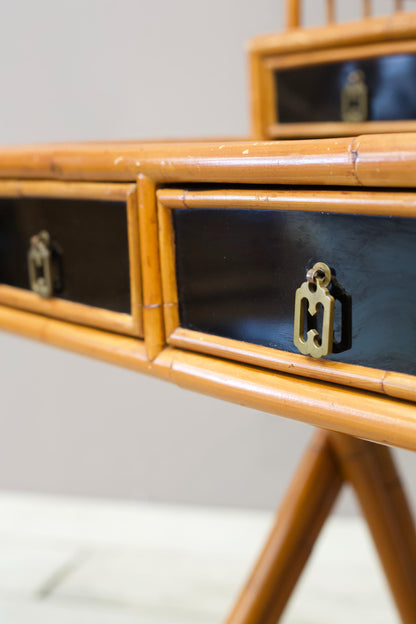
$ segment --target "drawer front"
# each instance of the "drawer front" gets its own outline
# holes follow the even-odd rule
[[[53,186],[32,184],[23,192],[23,196],[13,196],[13,192],[0,198],[0,301],[6,303],[69,320],[132,334],[141,335],[140,286],[137,279],[139,267],[135,267],[133,281],[130,266],[130,257],[139,255],[132,248],[138,246],[138,232],[134,231],[136,218],[135,191],[125,185],[67,185],[63,184]],[[49,234],[52,253],[53,295],[44,299],[32,291],[28,255],[34,237],[45,230]]]
[[[396,54],[377,58],[360,59],[344,62],[330,63],[275,71],[274,76],[276,93],[277,119],[280,123],[328,122],[349,121],[343,117],[342,106],[343,93],[347,88],[348,82],[353,73],[360,72],[367,91],[367,113],[364,118],[357,121],[391,121],[416,119],[416,92],[413,86],[416,79],[416,54]],[[354,92],[350,95],[354,100]]]
[[[180,344],[181,329],[195,334],[195,341],[187,340],[186,345],[197,350],[199,345],[215,344],[216,338],[225,339],[231,357],[243,349],[243,345],[251,345],[250,354],[267,352],[268,358],[258,358],[257,363],[278,368],[272,353],[299,354],[294,342],[294,316],[296,291],[305,280],[307,271],[317,262],[324,262],[336,272],[336,279],[352,298],[352,344],[346,351],[329,355],[324,362],[336,362],[387,371],[416,375],[416,291],[414,287],[414,268],[416,264],[416,221],[412,215],[412,194],[373,194],[357,194],[353,192],[312,194],[308,204],[308,192],[281,192],[234,192],[191,192],[186,194],[186,207],[166,196],[162,198],[162,229],[171,228],[175,254],[161,265],[164,273],[175,272],[174,281],[165,279],[165,297],[171,343]],[[334,340],[339,343],[341,334],[341,307],[335,304]],[[177,322],[173,321],[170,309],[175,302],[175,291],[177,300]],[[309,360],[311,368],[322,365],[309,357],[297,356]],[[395,209],[399,216],[391,216]],[[369,214],[352,214],[361,211]],[[373,214],[378,210],[385,214]],[[169,227],[167,212],[171,219]]]

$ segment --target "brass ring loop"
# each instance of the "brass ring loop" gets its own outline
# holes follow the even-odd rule
[[[329,267],[324,263],[320,262],[315,264],[312,268],[308,270],[306,277],[308,282],[313,283],[318,283],[322,287],[327,287],[331,282],[332,275]]]

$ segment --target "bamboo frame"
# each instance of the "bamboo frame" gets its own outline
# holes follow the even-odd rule
[[[283,613],[295,585],[307,561],[315,542],[344,482],[348,481],[354,488],[367,521],[382,563],[402,621],[406,624],[413,624],[416,618],[416,532],[404,491],[388,448],[339,434],[321,431],[316,433],[312,443],[305,453],[283,502],[264,548],[228,619],[226,624],[275,624]]]
[[[344,138],[277,142],[273,141],[240,141],[196,143],[110,143],[105,145],[83,144],[42,145],[34,147],[13,147],[0,149],[0,179],[22,178],[26,180],[95,181],[137,182],[138,176],[146,177],[157,186],[199,183],[261,185],[289,185],[406,188],[414,187],[414,171],[416,164],[416,133],[400,134],[365,135]]]
[[[286,190],[220,190],[200,191],[173,189],[162,189],[157,192],[159,217],[160,256],[162,279],[164,319],[167,343],[175,347],[185,349],[310,378],[354,387],[416,402],[416,381],[414,376],[355,365],[323,360],[317,360],[298,354],[181,328],[179,319],[175,261],[175,245],[172,221],[172,211],[176,209],[218,208],[235,209],[288,210],[351,214],[416,217],[416,196],[412,193],[357,192]]]
[[[162,350],[152,362],[148,360],[144,341],[136,338],[119,335],[50,318],[0,305],[0,327],[7,331],[142,373],[163,379],[184,388],[279,416],[301,421],[322,429],[327,429],[381,443],[416,451],[416,409],[414,403],[334,384],[329,384],[264,369],[206,355],[169,347]]]
[[[343,485],[343,477],[335,454],[330,443],[329,434],[325,432],[316,432],[297,469],[296,473],[280,507],[274,524],[263,549],[232,611],[227,619],[225,624],[276,624],[283,612],[310,555],[314,545]]]
[[[310,143],[299,142],[288,145],[244,143],[110,145],[104,150],[93,145],[0,151],[0,176],[17,168],[17,174],[30,177],[57,176],[72,178],[127,179],[135,182],[127,201],[129,232],[139,230],[140,238],[130,239],[130,261],[137,270],[131,273],[138,289],[141,265],[143,274],[144,340],[81,326],[0,305],[0,328],[174,383],[185,388],[348,435],[416,450],[416,409],[416,377],[329,362],[313,362],[308,358],[274,351],[257,353],[255,346],[222,340],[213,345],[202,335],[179,329],[172,210],[176,208],[217,207],[222,206],[271,209],[320,210],[347,213],[415,216],[416,204],[413,192],[296,189],[286,190],[192,190],[192,182],[276,184],[281,181],[312,184],[330,183],[351,185],[411,186],[416,162],[416,136],[362,137]],[[277,526],[254,574],[254,590],[244,596],[254,599],[254,613],[270,614],[270,624],[286,603],[345,476],[352,480],[363,497],[370,496],[365,511],[402,613],[413,616],[410,599],[414,577],[412,565],[414,531],[402,490],[394,485],[394,468],[382,451],[369,450],[373,460],[360,463],[364,476],[345,458],[345,473],[338,468],[332,433],[317,436],[323,442],[300,468],[295,489],[290,491],[282,512],[284,525]],[[238,604],[232,624],[254,624],[250,601]],[[4,182],[11,193],[34,186],[55,182]],[[57,183],[65,194],[80,186],[78,182]],[[165,345],[165,330],[177,340],[180,348]],[[171,182],[185,182],[187,191],[168,188]],[[279,585],[279,592],[270,594],[270,579]],[[96,185],[81,185],[90,194]],[[114,194],[124,185],[114,184]]]
[[[364,133],[409,132],[416,130],[416,120],[368,122],[353,124],[342,122],[279,123],[277,109],[278,89],[275,88],[274,71],[281,69],[310,66],[341,61],[384,56],[394,54],[415,53],[416,14],[406,13],[399,13],[390,18],[377,18],[364,21],[365,29],[359,23],[338,25],[334,24],[324,28],[303,30],[302,38],[291,32],[277,36],[266,36],[255,39],[250,46],[251,87],[252,101],[251,105],[252,131],[255,139],[267,139],[336,136],[345,136]],[[328,17],[333,21],[333,13],[328,13]],[[408,21],[407,26],[403,21],[404,15]]]
[[[94,307],[54,297],[50,299],[43,299],[31,291],[0,284],[0,303],[6,305],[35,312],[40,314],[129,335],[143,336],[141,283],[140,266],[138,259],[139,251],[139,239],[137,209],[137,197],[135,185],[129,184],[113,184],[52,181],[0,180],[0,197],[43,197],[73,199],[87,199],[113,201],[125,201],[127,213],[130,273],[131,315]]]
[[[137,183],[139,202],[140,237],[141,245],[141,265],[143,269],[143,309],[144,333],[147,355],[149,360],[153,360],[163,349],[165,342],[162,303],[162,293],[159,254],[159,248],[156,203],[156,186],[148,177],[140,176]]]

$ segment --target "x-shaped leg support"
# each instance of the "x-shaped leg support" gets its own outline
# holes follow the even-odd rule
[[[416,532],[407,501],[389,448],[342,434],[318,431],[304,456],[281,506],[275,523],[261,555],[226,624],[276,624],[281,616],[299,577],[309,557],[315,542],[343,484],[348,481],[354,489],[371,532],[402,620],[406,624],[416,624]]]

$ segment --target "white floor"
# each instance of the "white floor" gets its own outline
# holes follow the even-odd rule
[[[183,507],[0,493],[0,624],[218,624],[224,619],[265,538],[272,519],[269,513]],[[368,533],[360,518],[335,518],[329,521],[285,615],[284,624],[391,624],[399,621]]]

